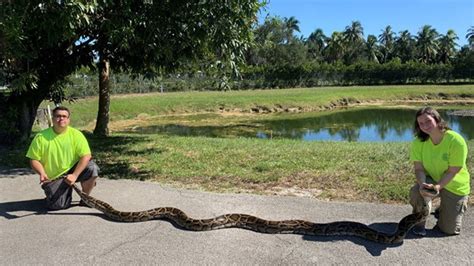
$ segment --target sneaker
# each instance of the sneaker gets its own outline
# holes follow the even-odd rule
[[[425,227],[423,226],[418,225],[414,227],[413,227],[412,231],[415,235],[420,236],[426,236],[427,233]]]

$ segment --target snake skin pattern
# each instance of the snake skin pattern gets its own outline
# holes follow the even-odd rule
[[[392,233],[387,233],[375,230],[364,224],[351,221],[339,221],[328,223],[315,223],[303,220],[290,220],[272,221],[263,219],[252,215],[236,213],[222,215],[208,219],[194,219],[186,215],[182,210],[172,207],[160,207],[144,211],[130,212],[123,212],[115,209],[107,203],[97,199],[84,193],[74,184],[73,189],[78,193],[83,202],[89,206],[102,212],[109,218],[115,221],[124,222],[140,222],[157,219],[170,221],[181,228],[193,231],[204,231],[228,228],[239,228],[246,229],[261,233],[276,234],[294,234],[318,236],[354,236],[363,238],[372,241],[385,244],[395,244],[402,243],[408,231],[416,224],[425,221],[430,212],[429,207],[425,208],[422,212],[410,214],[401,219],[397,226],[396,231]]]

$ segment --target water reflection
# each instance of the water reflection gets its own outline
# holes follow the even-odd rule
[[[409,141],[413,139],[412,130],[416,109],[368,108],[363,109],[357,108],[328,112],[327,113],[283,115],[278,118],[274,116],[270,119],[264,121],[258,120],[240,121],[236,124],[219,125],[183,125],[178,122],[160,125],[135,128],[131,131],[146,134],[163,134],[183,136],[200,136],[222,138],[240,137],[261,138],[285,138],[309,141],[361,141],[368,142],[383,141],[387,142],[398,141]],[[474,117],[465,117],[450,115],[448,110],[439,111],[451,128],[460,133],[466,140],[474,139]],[[201,119],[214,119],[215,116]]]
[[[412,129],[416,110],[408,109],[374,109],[355,109],[330,113],[328,115],[298,119],[289,119],[266,122],[266,129],[262,131],[257,132],[256,136],[260,138],[285,138],[298,139],[310,141],[322,140],[341,141],[365,141],[369,142],[382,141],[410,141],[413,137]],[[452,129],[460,133],[466,139],[474,139],[474,117],[464,117],[449,115],[447,111],[441,111],[440,113]]]

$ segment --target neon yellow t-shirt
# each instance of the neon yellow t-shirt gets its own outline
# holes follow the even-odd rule
[[[462,167],[461,169],[454,177],[444,188],[453,193],[460,196],[470,195],[470,176],[466,165],[466,161],[468,152],[467,145],[463,137],[457,133],[451,130],[447,130],[444,135],[442,141],[437,145],[433,144],[430,138],[423,142],[417,138],[412,142],[410,157],[411,162],[418,161],[422,163],[427,175],[431,176],[434,181],[438,182],[450,166],[457,167]]]
[[[82,157],[91,153],[88,143],[84,135],[78,130],[71,127],[68,127],[66,131],[61,134],[56,134],[52,128],[45,129],[36,135],[31,144],[26,155],[29,159],[38,160],[42,164],[49,179],[53,180],[64,174],[74,166],[80,159]]]

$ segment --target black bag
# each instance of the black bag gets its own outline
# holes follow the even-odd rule
[[[59,178],[59,179],[49,182],[43,184],[42,187],[46,195],[46,202],[48,210],[57,210],[69,208],[71,206],[72,196],[72,187],[67,184],[63,178]]]

